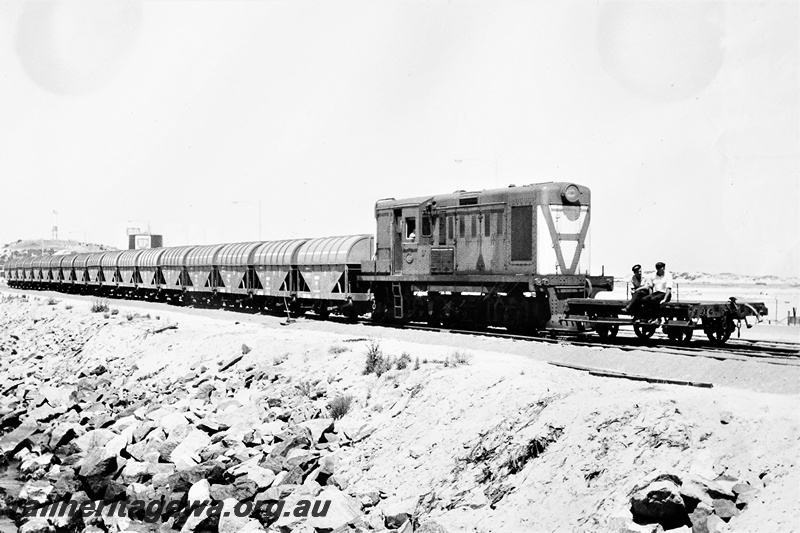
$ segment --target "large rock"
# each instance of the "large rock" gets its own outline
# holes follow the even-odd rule
[[[749,504],[756,499],[758,492],[756,488],[746,483],[739,483],[732,488],[732,490],[736,495],[736,503],[738,507]]]
[[[170,477],[169,483],[173,490],[179,492],[187,492],[193,484],[203,479],[207,480],[211,484],[223,483],[223,477],[225,469],[220,463],[212,462],[203,463],[189,469],[178,471]]]
[[[19,529],[19,533],[54,533],[55,529],[48,521],[46,518],[35,517],[25,522]]]
[[[721,518],[726,520],[739,515],[739,511],[736,506],[732,501],[725,499],[714,499],[713,504],[715,514]]]
[[[51,498],[51,494],[53,491],[53,486],[45,480],[29,480],[20,491],[19,496],[20,499],[28,502],[36,502],[39,504],[44,504]]]
[[[40,388],[40,392],[45,398],[48,404],[55,407],[69,408],[76,404],[74,395],[76,389],[72,387],[60,386],[45,386]]]
[[[323,434],[327,431],[332,430],[334,422],[334,418],[322,418],[318,419],[313,419],[302,422],[298,425],[309,430],[312,438],[312,444],[316,444],[320,441]]]
[[[3,436],[0,440],[0,451],[5,454],[9,455],[14,453],[23,446],[26,441],[31,438],[31,436],[39,430],[39,425],[32,422],[26,422],[21,425],[11,432]]]
[[[66,422],[57,424],[54,426],[50,434],[49,448],[54,449],[69,442],[83,432],[79,424]]]
[[[686,522],[687,514],[683,500],[680,494],[678,486],[672,480],[660,480],[651,483],[645,487],[635,492],[631,498],[631,510],[635,520],[641,523],[658,523],[666,528],[680,526]]]
[[[320,529],[335,529],[345,525],[357,519],[361,516],[361,511],[360,506],[357,501],[334,487],[328,487],[315,497],[313,503],[319,505],[319,511],[330,501],[330,506],[324,516],[309,517],[307,523],[311,526]]]
[[[259,462],[262,456],[257,455],[242,463],[229,469],[230,474],[237,477],[242,476],[254,482],[260,489],[267,488],[272,484],[276,476],[272,470],[259,466]]]
[[[382,506],[382,510],[384,518],[384,524],[389,529],[398,529],[407,521],[411,518],[416,507],[416,499],[408,499],[404,500],[387,501]]]
[[[713,515],[713,509],[708,505],[704,503],[700,503],[689,516],[689,521],[691,524],[693,533],[708,533],[706,523],[709,516]]]
[[[81,463],[79,475],[83,477],[92,477],[105,475],[117,469],[117,456],[113,451],[109,450],[104,447],[100,447],[90,451]]]
[[[188,499],[189,503],[196,502],[210,501],[211,498],[210,493],[210,485],[209,481],[205,479],[201,479],[191,486],[188,492]]]
[[[172,464],[166,463],[142,462],[130,459],[122,470],[121,475],[122,480],[127,483],[137,482],[141,482],[145,477],[152,478],[157,475],[162,474],[170,475],[175,472],[176,467]]]
[[[224,433],[224,441],[233,443],[242,441],[247,433],[251,433],[261,422],[261,415],[263,411],[257,405],[249,405],[242,407],[232,407],[222,412],[218,412],[216,418],[217,422],[227,425],[227,429]]]
[[[429,519],[421,522],[415,533],[448,533],[447,529],[443,526],[434,520]]]
[[[229,498],[233,498],[239,501],[246,500],[255,495],[258,491],[258,486],[253,482],[245,478],[239,478],[232,484],[212,484],[210,488],[210,495],[213,500],[222,501]]]
[[[193,428],[186,436],[181,443],[176,446],[172,451],[170,455],[170,459],[175,465],[178,470],[184,470],[197,465],[200,461],[200,451],[207,446],[211,444],[211,438],[204,432]]]
[[[109,429],[95,429],[88,432],[74,440],[74,443],[79,450],[87,453],[97,448],[103,447],[110,441],[118,435]]]

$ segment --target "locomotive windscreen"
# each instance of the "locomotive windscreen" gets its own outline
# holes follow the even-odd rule
[[[511,261],[531,261],[533,257],[532,240],[532,225],[533,221],[532,212],[532,206],[512,206],[511,211]]]

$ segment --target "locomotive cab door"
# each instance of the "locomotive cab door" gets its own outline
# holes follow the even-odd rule
[[[419,212],[418,208],[414,207],[394,209],[393,232],[392,269],[392,274],[410,274],[415,272],[416,265],[415,264],[418,248],[420,228],[418,228]]]

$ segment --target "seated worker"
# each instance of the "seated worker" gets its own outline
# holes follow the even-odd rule
[[[623,309],[626,314],[630,314],[635,308],[640,300],[644,297],[650,294],[649,280],[643,277],[641,270],[641,265],[637,264],[632,267],[633,274],[630,281],[631,285],[631,298],[627,305]]]
[[[645,296],[642,300],[645,305],[659,306],[671,301],[671,292],[673,284],[672,276],[665,269],[665,263],[659,262],[655,264],[656,269],[656,273],[649,281],[649,286],[652,290],[652,294]]]

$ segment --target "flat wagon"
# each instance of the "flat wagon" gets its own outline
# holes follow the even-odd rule
[[[659,327],[673,341],[686,343],[692,339],[695,330],[702,330],[712,342],[723,345],[743,322],[749,327],[748,317],[757,321],[769,311],[762,302],[739,301],[735,298],[731,298],[726,302],[697,302],[691,301],[671,302],[658,306],[644,308],[634,315],[629,315],[623,311],[628,301],[580,298],[571,298],[566,301],[567,309],[563,322],[571,324],[580,329],[593,330],[602,338],[615,337],[621,327],[632,327],[638,338],[651,338]]]

